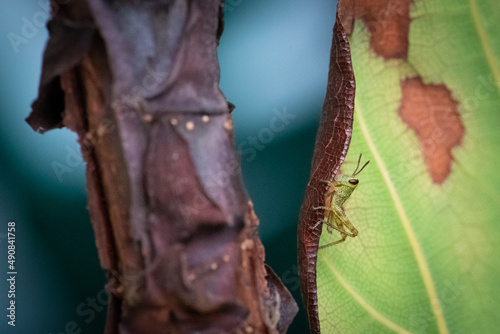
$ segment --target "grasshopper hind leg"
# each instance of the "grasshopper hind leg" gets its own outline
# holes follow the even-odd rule
[[[327,226],[327,231],[331,234],[333,230],[337,230],[343,236],[339,240],[321,246],[317,249],[322,249],[344,242],[348,236],[353,238],[357,236],[358,232],[356,228],[352,224],[343,212],[339,212],[335,210],[331,210],[328,214],[328,219],[324,220],[324,224]]]
[[[342,233],[342,238],[334,242],[329,243],[318,247],[318,249],[323,249],[337,244],[341,243],[345,241],[348,235],[349,234]]]
[[[335,230],[339,232],[342,237],[338,240],[318,247],[318,249],[322,249],[344,242],[348,236],[353,238],[357,236],[358,232],[356,228],[352,224],[343,212],[336,210],[331,207],[321,206],[313,207],[314,210],[324,210],[328,212],[326,219],[317,220],[316,224],[310,227],[311,229],[315,229],[318,225],[323,224],[327,226],[327,232],[331,234]]]

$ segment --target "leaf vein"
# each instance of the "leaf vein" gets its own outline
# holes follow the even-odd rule
[[[357,118],[359,122],[361,130],[373,155],[375,162],[379,168],[385,183],[388,189],[401,222],[409,240],[423,280],[424,285],[430,300],[430,305],[437,322],[439,333],[444,334],[448,334],[448,331],[440,303],[430,270],[409,219],[404,208],[400,198],[390,177],[387,169],[371,137],[361,111],[359,100],[356,99],[355,104],[357,112]]]
[[[332,263],[325,257],[322,257],[322,259],[332,272],[336,278],[343,287],[373,318],[392,330],[397,333],[404,334],[412,334],[409,331],[401,327],[390,320],[380,313],[373,307],[355,291],[353,287],[349,285],[341,275],[334,267]]]
[[[498,65],[496,62],[496,58],[488,40],[487,34],[481,22],[480,16],[476,0],[469,0],[471,13],[473,22],[478,34],[479,39],[484,50],[486,59],[491,70],[493,74],[496,85],[500,94],[500,70]]]

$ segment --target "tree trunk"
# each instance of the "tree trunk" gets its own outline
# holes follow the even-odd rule
[[[247,197],[241,180],[239,159],[234,150],[231,109],[219,87],[219,68],[216,49],[223,25],[221,0],[87,0],[61,5],[53,1],[53,17],[49,23],[50,37],[45,51],[39,96],[27,121],[35,131],[42,132],[65,125],[77,133],[87,168],[88,203],[101,265],[107,272],[107,288],[111,296],[105,333],[285,333],[297,311],[297,305],[279,279],[264,263],[264,249],[257,232],[259,222]]]

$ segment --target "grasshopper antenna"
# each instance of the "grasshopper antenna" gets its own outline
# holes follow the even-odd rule
[[[353,171],[353,176],[355,176],[360,164],[361,156],[362,158],[362,153],[361,153],[358,159],[357,167],[356,168],[354,172]]]
[[[367,166],[370,161],[368,160],[362,167],[358,172],[358,170],[360,163],[362,155],[361,153],[358,160],[358,163],[356,168],[353,174],[352,175],[352,176],[356,176],[357,175]]]

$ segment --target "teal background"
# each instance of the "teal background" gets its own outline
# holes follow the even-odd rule
[[[101,311],[104,274],[100,268],[86,205],[85,165],[81,158],[75,134],[66,129],[54,130],[42,135],[33,132],[24,120],[30,112],[30,105],[37,95],[42,53],[48,36],[44,26],[35,26],[36,30],[16,52],[9,41],[8,33],[21,34],[24,19],[31,21],[46,17],[45,1],[23,1],[9,3],[0,14],[0,214],[0,333],[71,333],[71,320],[82,333],[102,333],[105,317],[105,307]],[[259,143],[254,155],[242,152],[242,164],[245,184],[261,223],[260,232],[266,251],[266,260],[292,292],[301,309],[288,333],[307,333],[307,326],[301,300],[297,273],[296,228],[299,211],[309,174],[315,135],[326,88],[328,65],[336,2],[324,0],[309,2],[301,0],[227,0],[226,5],[226,24],[219,48],[221,71],[221,86],[229,101],[236,105],[233,115],[237,148],[250,149],[253,136]],[[16,328],[7,325],[6,238],[8,220],[16,222],[17,283],[16,288]],[[295,116],[283,129],[267,137],[275,108]],[[65,163],[70,155],[71,172],[63,175],[61,182],[52,168],[52,162]],[[96,299],[97,310],[93,315],[88,303]],[[76,311],[81,306],[84,316]],[[258,138],[266,138],[265,143]]]

